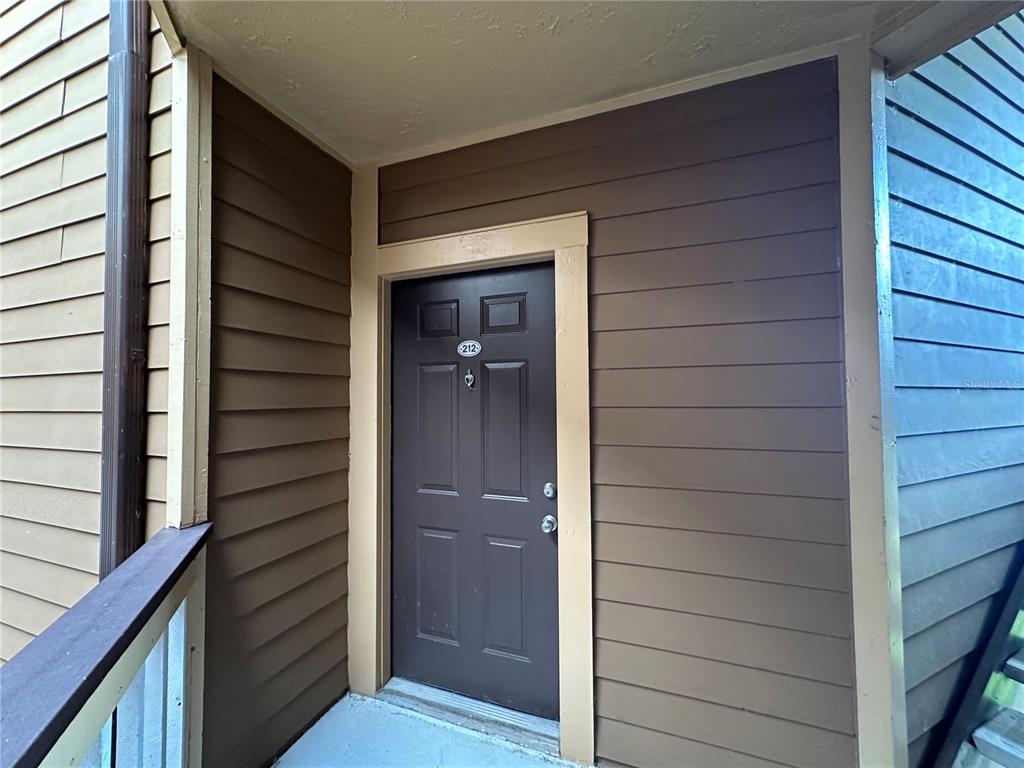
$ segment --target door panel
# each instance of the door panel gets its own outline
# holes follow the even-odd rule
[[[527,331],[526,294],[514,294],[509,296],[481,297],[482,336],[498,333],[515,333]]]
[[[543,516],[557,513],[557,502],[542,495],[543,484],[555,481],[555,420],[553,268],[543,264],[396,283],[393,289],[392,434],[392,649],[394,674],[543,716],[558,717],[557,582],[557,534],[544,534],[539,527]],[[478,341],[482,349],[474,357],[459,356],[460,341]]]
[[[417,634],[422,637],[458,644],[457,630],[459,606],[457,544],[457,532],[425,528],[420,528],[417,544],[417,597],[418,613]]]
[[[484,648],[485,652],[508,654],[524,659],[529,659],[525,644],[524,585],[527,542],[489,536],[485,539],[484,568],[484,589],[485,601]]]
[[[458,464],[458,367],[454,364],[418,365],[418,428],[419,444],[417,454],[419,469],[418,490],[456,492]]]
[[[526,500],[528,484],[527,472],[529,456],[524,455],[528,448],[528,440],[524,440],[525,422],[528,405],[524,401],[527,396],[527,361],[522,361],[483,363],[482,391],[483,411],[482,459],[483,465],[483,494],[490,496],[503,496]]]
[[[453,299],[448,301],[426,302],[421,304],[419,320],[420,336],[424,338],[436,338],[457,336],[459,332],[458,323],[458,301]]]

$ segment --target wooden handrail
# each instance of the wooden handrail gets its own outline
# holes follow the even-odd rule
[[[11,659],[0,671],[0,768],[17,768],[39,765],[172,590],[204,546],[213,525],[205,524],[188,529],[163,529]]]

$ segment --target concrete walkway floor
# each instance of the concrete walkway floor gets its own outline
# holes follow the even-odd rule
[[[577,768],[574,764],[547,754],[528,749],[501,738],[480,733],[375,699],[349,693],[335,705],[301,737],[275,764],[280,768]]]

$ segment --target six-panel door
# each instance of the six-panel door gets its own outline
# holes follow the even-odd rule
[[[557,533],[541,532],[543,517],[557,514],[557,501],[542,494],[545,483],[555,482],[555,415],[553,269],[550,263],[395,283],[392,294],[393,320],[392,502],[393,674],[542,716],[558,717],[557,577]]]

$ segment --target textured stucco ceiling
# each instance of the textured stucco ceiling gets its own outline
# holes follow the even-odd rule
[[[210,53],[231,76],[353,163],[381,159],[465,136],[829,42],[864,32],[907,5],[903,2],[592,2],[331,2],[226,0],[172,0],[168,5],[182,35]]]

